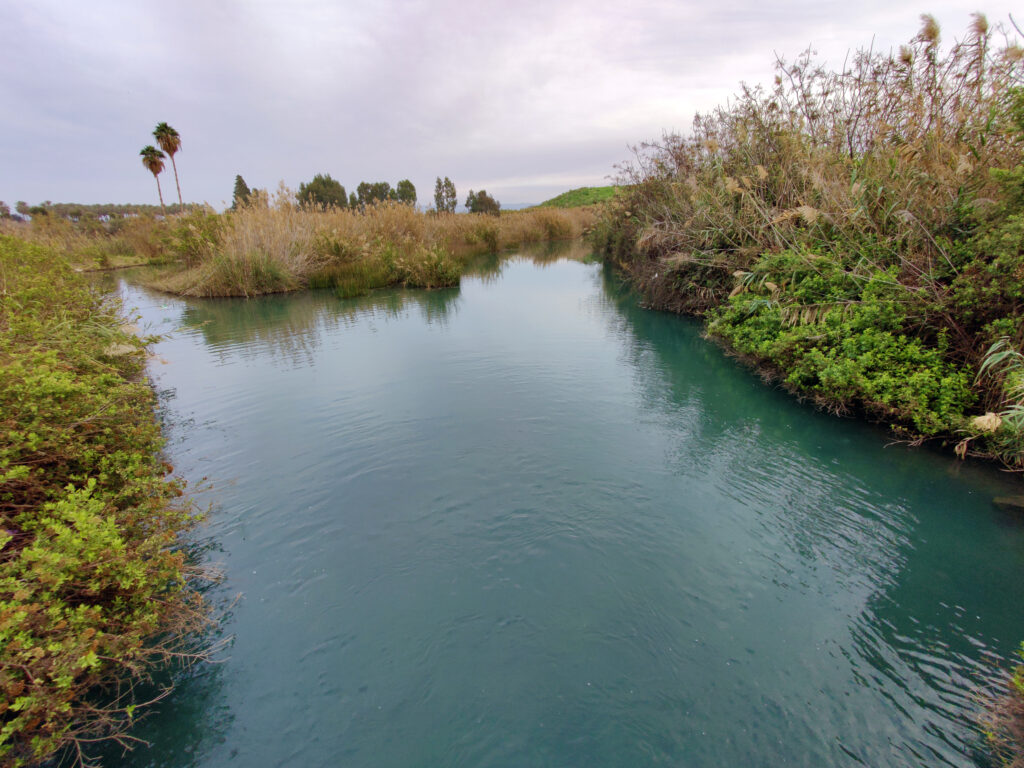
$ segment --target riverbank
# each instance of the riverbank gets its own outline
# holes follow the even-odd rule
[[[133,220],[109,230],[92,222],[80,224],[44,217],[30,225],[7,225],[7,231],[61,253],[82,270],[139,264],[162,264],[168,269],[149,286],[176,295],[203,297],[250,296],[299,290],[310,287],[333,288],[342,296],[354,296],[385,286],[433,288],[457,285],[470,257],[526,244],[572,239],[581,236],[597,218],[594,207],[552,208],[503,212],[499,215],[425,213],[400,203],[379,203],[358,210],[299,206],[290,190],[283,189],[271,199],[260,195],[239,209],[218,214],[207,208],[164,220]]]
[[[200,226],[190,225],[195,235],[182,250],[182,271],[159,280],[151,287],[181,295],[206,297],[243,296],[284,292],[310,287],[333,288],[342,296],[356,296],[384,286],[435,288],[456,285],[470,257],[519,245],[578,237],[595,218],[592,210],[546,210],[505,212],[498,216],[479,214],[426,214],[400,203],[378,203],[363,210],[310,208],[295,205],[286,192],[265,204],[247,206],[215,221],[209,215]]]
[[[963,41],[942,52],[937,25],[927,17],[919,35],[893,57],[860,51],[847,71],[831,72],[806,55],[791,63],[779,60],[775,88],[769,92],[744,90],[733,103],[696,119],[691,137],[672,136],[643,150],[593,232],[595,247],[628,275],[651,307],[704,317],[708,333],[790,391],[836,413],[856,413],[887,424],[904,440],[942,439],[959,453],[993,457],[1016,469],[1024,468],[1024,393],[1021,383],[1024,304],[1024,97],[1020,46],[997,47],[982,16]]]
[[[191,656],[184,644],[207,621],[201,599],[188,586],[196,573],[181,548],[180,537],[196,520],[190,505],[181,502],[182,488],[160,456],[163,441],[154,412],[154,393],[144,378],[146,344],[124,320],[119,303],[94,291],[60,255],[49,249],[0,234],[0,616],[0,762],[8,766],[30,765],[66,750],[81,763],[88,744],[97,739],[123,737],[143,702],[136,700],[134,685],[158,664]]]

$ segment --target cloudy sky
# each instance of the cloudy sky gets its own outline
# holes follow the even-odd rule
[[[914,4],[896,0],[796,0],[789,2],[658,0],[474,0],[363,0],[88,0],[13,0],[0,6],[0,200],[156,203],[156,186],[137,155],[157,122],[166,120],[180,132],[184,144],[177,158],[184,198],[220,206],[230,198],[236,173],[254,187],[296,186],[319,172],[329,173],[351,190],[359,181],[412,179],[422,204],[431,201],[435,176],[451,176],[462,200],[468,190],[485,188],[505,204],[538,202],[572,187],[607,183],[616,163],[629,159],[629,146],[689,126],[692,115],[727,100],[740,83],[770,82],[775,52],[790,57],[809,45],[838,64],[849,49],[870,44],[887,51],[915,35],[922,11],[938,17],[946,41],[964,34],[975,6],[943,0]],[[999,0],[983,8],[991,22],[1006,21],[1014,3]],[[167,200],[174,196],[172,175],[161,176]]]

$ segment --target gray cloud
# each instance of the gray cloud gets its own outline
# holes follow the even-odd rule
[[[505,203],[538,201],[572,186],[604,183],[614,164],[628,158],[628,145],[687,128],[695,111],[707,110],[736,91],[740,81],[769,82],[775,52],[792,57],[809,44],[838,64],[846,50],[871,43],[884,50],[908,40],[919,26],[918,7],[882,2],[695,3],[640,0],[629,5],[598,0],[385,2],[372,4],[303,0],[180,0],[176,3],[39,0],[0,7],[0,50],[5,51],[5,78],[0,85],[0,199],[153,202],[155,190],[137,155],[156,122],[167,120],[182,133],[183,149],[178,158],[184,196],[218,205],[229,197],[236,172],[253,185],[275,188],[280,179],[291,186],[327,171],[351,188],[361,180],[412,178],[423,201],[431,196],[434,176],[451,175],[461,193],[484,186]],[[948,1],[930,5],[950,38],[965,31],[971,10]],[[1005,19],[1012,6],[1003,1],[987,9],[991,22]]]

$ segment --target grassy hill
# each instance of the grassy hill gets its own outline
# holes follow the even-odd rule
[[[569,208],[590,205],[610,200],[616,195],[616,186],[605,186],[603,187],[586,187],[570,190],[540,204],[535,207],[546,207]]]

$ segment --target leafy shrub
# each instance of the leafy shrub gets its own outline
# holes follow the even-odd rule
[[[787,252],[764,257],[750,273],[737,273],[738,284],[730,301],[710,314],[709,331],[727,340],[738,352],[777,371],[787,386],[795,392],[812,396],[819,403],[837,411],[856,406],[895,425],[911,424],[918,435],[930,435],[959,428],[966,410],[974,401],[971,371],[944,359],[949,344],[943,333],[930,346],[906,332],[917,304],[896,280],[895,269],[880,271],[866,267],[845,270],[838,259]]]
[[[153,664],[169,659],[188,635],[203,624],[203,612],[188,586],[190,569],[178,546],[180,533],[193,523],[189,506],[173,502],[181,486],[164,478],[169,470],[158,457],[162,442],[153,411],[153,392],[141,379],[145,342],[122,327],[117,304],[94,293],[54,251],[0,235],[0,417],[0,762],[14,767],[38,762],[66,746],[124,732],[137,704],[129,694],[103,707],[85,699],[96,687],[143,675]]]

